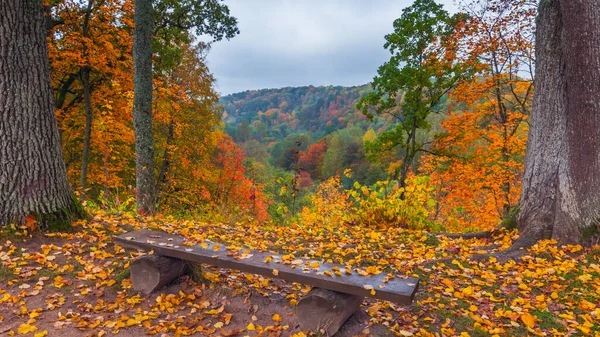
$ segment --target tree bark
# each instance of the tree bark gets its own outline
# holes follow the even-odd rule
[[[319,288],[313,288],[298,304],[296,312],[298,320],[302,329],[319,333],[322,329],[327,336],[333,336],[350,316],[359,308],[364,298],[359,296],[347,294]]]
[[[41,220],[48,219],[69,221],[74,215],[81,216],[82,212],[74,198],[69,184],[63,159],[52,94],[44,12],[42,1],[18,0],[5,0],[0,2],[0,75],[0,144],[0,225],[20,219],[24,216],[35,215]]]
[[[517,220],[521,235],[512,248],[528,247],[540,239],[553,238],[561,244],[580,243],[585,239],[585,232],[598,224],[600,212],[600,22],[600,0],[542,0],[540,4],[536,38],[536,72],[534,101],[525,164],[520,210]]]
[[[167,175],[169,171],[171,164],[171,158],[170,147],[174,137],[175,122],[171,121],[168,127],[168,131],[164,149],[162,162],[157,181],[156,188],[156,204],[159,205],[163,200],[163,188],[167,182]]]
[[[184,261],[179,259],[157,255],[148,255],[139,258],[133,262],[130,268],[131,279],[134,290],[148,294],[163,287],[184,273],[186,268]]]
[[[155,210],[155,184],[154,142],[152,130],[152,41],[153,19],[152,0],[134,0],[135,9],[134,16],[135,27],[134,32],[133,59],[134,63],[134,101],[133,116],[136,153],[136,188],[138,212],[151,215]]]

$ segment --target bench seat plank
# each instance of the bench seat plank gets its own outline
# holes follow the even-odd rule
[[[229,250],[223,245],[205,241],[204,249],[200,244],[190,246],[184,244],[185,238],[177,235],[143,229],[123,234],[114,238],[115,242],[124,247],[149,251],[153,250],[157,254],[177,258],[188,261],[216,266],[264,276],[272,278],[276,278],[363,297],[371,297],[407,305],[411,303],[418,288],[419,279],[411,277],[395,277],[383,282],[386,278],[386,272],[378,275],[363,276],[354,271],[347,275],[343,266],[331,263],[316,261],[320,265],[318,269],[310,267],[311,263],[315,261],[306,259],[295,259],[293,264],[282,261],[282,256],[278,254],[243,249],[236,251]],[[343,274],[341,276],[324,274],[328,272],[337,269]],[[273,259],[269,262],[265,262],[268,256]],[[375,290],[374,296],[371,289]]]

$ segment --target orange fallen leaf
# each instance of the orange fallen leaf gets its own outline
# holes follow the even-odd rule
[[[535,324],[536,320],[534,316],[529,313],[526,312],[522,314],[520,318],[527,327],[532,328],[536,325]]]

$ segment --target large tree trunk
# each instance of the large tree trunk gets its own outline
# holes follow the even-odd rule
[[[42,1],[20,0],[2,0],[0,4],[0,175],[0,225],[17,220],[27,215],[37,215],[38,219],[69,220],[73,214],[81,215],[69,184],[63,159],[52,94],[44,12]]]
[[[134,4],[135,8],[134,17],[135,26],[134,33],[133,58],[134,62],[134,102],[133,115],[136,151],[136,188],[138,212],[143,213],[154,213],[155,209],[154,144],[152,129],[152,42],[153,19],[152,0],[135,0]]]
[[[594,227],[600,219],[600,23],[600,0],[542,0],[540,4],[536,41],[536,72],[534,101],[528,142],[518,225],[522,233],[513,248],[529,246],[540,239],[554,238],[561,244],[582,242],[586,229]]]

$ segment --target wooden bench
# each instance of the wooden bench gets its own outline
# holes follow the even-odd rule
[[[135,290],[149,293],[163,286],[179,276],[185,271],[185,261],[211,265],[308,285],[315,287],[299,301],[296,312],[299,322],[303,329],[315,331],[324,330],[327,335],[333,335],[358,308],[366,296],[406,305],[411,303],[418,288],[418,279],[410,277],[397,277],[384,273],[378,275],[362,276],[355,271],[347,271],[342,265],[306,259],[292,258],[273,253],[241,249],[228,249],[223,245],[207,241],[193,245],[186,244],[184,237],[150,230],[138,230],[115,237],[114,242],[126,248],[153,251],[154,255],[145,256],[134,261],[130,267],[132,285]]]

